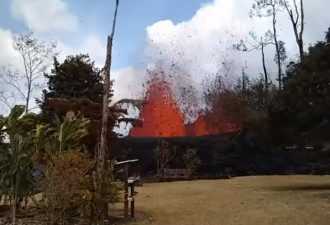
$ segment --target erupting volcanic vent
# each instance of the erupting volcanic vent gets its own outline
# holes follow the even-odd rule
[[[172,137],[185,136],[184,118],[181,114],[173,98],[169,85],[165,82],[163,78],[164,74],[160,72],[159,73],[151,72],[152,77],[150,82],[148,88],[146,96],[146,103],[141,113],[140,117],[143,122],[143,127],[135,127],[130,131],[130,136],[135,137]]]
[[[141,127],[133,127],[130,133],[130,137],[172,137],[195,136],[200,136],[224,133],[237,130],[237,126],[224,120],[225,116],[221,116],[217,113],[208,113],[204,115],[200,115],[194,123],[184,125],[185,117],[181,112],[173,96],[172,91],[169,84],[165,81],[163,72],[149,72],[150,80],[146,95],[146,102],[140,115],[140,118],[143,122]],[[221,118],[219,123],[219,117]]]
[[[234,131],[238,130],[238,126],[232,123],[228,122],[224,120],[219,121],[218,122],[216,118],[225,118],[225,116],[223,115],[217,115],[214,113],[208,113],[205,115],[200,115],[194,123],[186,125],[186,135],[189,136],[201,136],[217,134],[226,133]]]

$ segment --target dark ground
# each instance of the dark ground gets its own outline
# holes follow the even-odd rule
[[[225,134],[223,135],[217,135],[198,137],[165,138],[165,140],[177,148],[175,156],[169,166],[171,168],[184,168],[182,156],[186,149],[193,148],[197,149],[202,163],[198,171],[199,178],[217,178],[226,175],[235,176],[258,175],[317,174],[317,175],[330,174],[330,152],[324,152],[320,150],[287,150],[281,149],[271,150],[258,148],[250,144],[240,143],[235,138],[238,134]],[[157,138],[133,138],[128,137],[116,140],[112,148],[112,153],[116,156],[117,160],[136,159],[140,160],[138,168],[142,176],[150,176],[156,173],[156,164],[154,150],[161,139]]]

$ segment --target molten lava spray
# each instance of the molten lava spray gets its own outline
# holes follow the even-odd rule
[[[164,74],[161,72],[151,72],[149,75],[151,76],[151,80],[149,83],[146,96],[146,102],[140,115],[140,118],[143,122],[142,127],[133,127],[130,133],[130,137],[171,137],[194,136],[200,136],[224,133],[234,131],[239,128],[234,124],[227,122],[223,114],[209,112],[204,115],[200,115],[194,123],[188,124],[184,123],[185,119],[178,107],[173,97],[171,88],[164,78]]]
[[[200,115],[194,123],[186,125],[186,132],[187,136],[201,136],[218,134],[232,132],[238,130],[238,126],[232,123],[228,122],[224,120],[225,116],[223,115],[216,115],[213,113],[208,113],[205,115]],[[221,122],[215,122],[218,120],[214,118],[219,118],[219,117],[223,118]]]
[[[173,98],[171,90],[168,84],[164,80],[161,73],[153,73],[151,81],[148,87],[146,98],[146,103],[140,115],[140,119],[144,122],[143,123],[142,127],[135,127],[131,130],[130,135],[132,137],[174,137],[185,136],[184,118],[180,112]]]

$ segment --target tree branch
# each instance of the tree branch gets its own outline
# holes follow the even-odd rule
[[[296,13],[296,17],[295,24],[298,24],[299,20],[299,14],[298,7],[296,1],[297,0],[293,0]]]
[[[300,0],[301,14],[301,28],[299,36],[300,36],[300,40],[302,41],[303,39],[303,35],[305,22],[304,21],[305,17],[304,12],[304,7],[303,0]]]

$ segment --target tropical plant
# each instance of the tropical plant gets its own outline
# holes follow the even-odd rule
[[[24,106],[15,106],[12,110],[8,117],[4,117],[0,118],[0,131],[8,141],[2,144],[0,150],[0,182],[1,194],[9,198],[12,212],[11,213],[13,225],[15,224],[16,216],[16,210],[21,204],[24,199],[26,203],[28,198],[31,194],[34,186],[33,179],[33,166],[32,157],[34,153],[34,136],[33,134],[36,121],[35,115],[31,114],[27,114],[23,115],[25,108]]]
[[[35,145],[38,155],[40,161],[46,160],[54,154],[58,154],[65,151],[78,148],[82,146],[81,140],[88,134],[88,128],[89,120],[85,118],[79,114],[75,115],[74,113],[70,111],[65,116],[61,124],[58,119],[57,123],[53,126],[47,125],[37,125],[36,134],[36,145]]]
[[[55,137],[56,135],[59,146],[59,150],[60,152],[64,150],[76,148],[79,143],[79,142],[84,136],[88,135],[87,126],[88,122],[90,121],[84,118],[79,118],[79,114],[77,117],[73,112],[68,112],[65,118],[63,123],[58,125],[56,128]]]
[[[121,201],[123,196],[122,193],[125,184],[121,182],[115,178],[114,173],[114,161],[106,160],[107,168],[104,173],[104,195],[99,195],[97,190],[98,180],[100,175],[95,168],[90,178],[89,188],[85,192],[85,202],[86,212],[90,212],[89,217],[91,218],[91,222],[97,224],[97,221],[100,214],[101,213],[99,208],[102,204],[107,211],[108,205],[111,204],[113,205]]]

